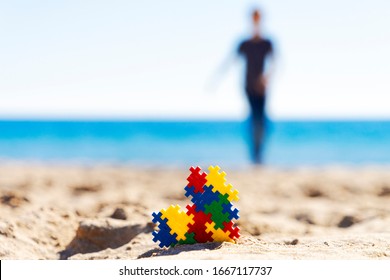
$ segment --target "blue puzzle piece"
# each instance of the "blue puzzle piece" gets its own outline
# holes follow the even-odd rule
[[[162,214],[161,212],[155,213],[156,212],[152,213],[153,218],[152,222],[159,225],[157,226],[161,229],[168,229],[169,232],[171,230],[167,223],[168,221],[168,219],[166,218],[162,219]]]
[[[163,222],[167,219],[162,219],[162,213],[160,212],[157,213],[155,212],[152,213],[153,218],[152,222],[156,224],[159,223],[165,223]]]
[[[203,193],[198,192],[197,194],[195,191],[195,187],[193,186],[187,186],[183,189],[186,191],[185,194],[186,197],[190,198],[191,202],[195,204],[195,201],[197,201],[201,198],[202,194]]]
[[[194,187],[192,186],[187,186],[184,188],[186,192],[185,196],[190,198],[192,203],[197,205],[199,208],[199,206],[201,207],[196,210],[200,211],[204,211],[204,205],[210,204],[214,201],[220,200],[219,199],[219,194],[220,194],[217,190],[215,193],[212,191],[213,187],[212,185],[208,186],[204,186],[204,192],[200,193],[200,192],[196,193]]]
[[[197,210],[200,211],[205,211],[205,207],[206,205],[210,205],[215,201],[217,201],[217,203],[220,199],[220,192],[218,191],[214,192],[212,191],[213,187],[212,185],[208,186],[209,187],[205,186],[204,188],[204,191],[199,199],[194,204],[198,205],[197,206]]]
[[[229,220],[235,219],[239,219],[239,214],[238,216],[239,210],[236,208],[232,208],[233,206],[233,204],[231,203],[228,204],[224,204],[222,205],[224,210],[223,209],[224,213],[228,213],[229,215]]]
[[[154,242],[160,241],[159,246],[162,248],[166,247],[173,246],[178,242],[176,239],[177,235],[176,233],[172,235],[171,236],[170,231],[169,227],[168,230],[164,228],[163,228],[158,231],[156,231],[152,232]]]
[[[174,246],[177,242],[177,233],[171,234],[170,235],[171,229],[167,224],[168,220],[167,218],[162,219],[162,213],[160,212],[157,213],[155,212],[152,213],[153,218],[152,222],[158,224],[159,231],[156,231],[152,232],[153,237],[154,235],[153,241],[155,242],[160,241],[159,245],[161,248],[165,247]]]

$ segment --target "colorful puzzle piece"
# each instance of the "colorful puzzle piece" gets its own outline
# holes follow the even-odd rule
[[[196,211],[196,206],[195,204],[191,206],[187,205],[188,212],[187,210],[187,215],[189,215],[193,214],[194,216],[194,224],[191,224],[193,225],[188,224],[190,233],[194,233],[194,238],[198,243],[202,243],[209,242],[213,241],[212,237],[212,233],[210,233],[206,232],[206,223],[210,223],[212,222],[211,218],[211,214],[207,214],[201,211]]]
[[[209,174],[201,171],[200,167],[190,167],[191,174],[187,178],[188,183],[185,188],[185,196],[189,198],[193,204],[186,206],[187,212],[182,211],[179,205],[172,205],[166,209],[153,213],[153,223],[158,224],[158,230],[153,232],[153,242],[159,242],[160,247],[166,247],[173,246],[177,244],[189,244],[211,242],[222,242],[227,241],[231,242],[240,237],[239,231],[239,227],[235,226],[233,220],[239,219],[238,209],[233,206],[232,201],[238,201],[238,191],[234,189],[231,184],[226,185],[226,172],[220,172],[220,166],[209,166]]]
[[[206,184],[207,180],[206,178],[207,174],[203,172],[199,172],[201,171],[200,167],[195,167],[197,168],[191,167],[190,169],[191,173],[187,179],[188,183],[187,186],[190,187],[194,187],[194,192],[196,193],[203,192],[203,186]]]
[[[174,234],[174,233],[178,236],[176,237],[177,241],[186,239],[185,235],[188,231],[188,225],[194,223],[193,219],[194,215],[190,214],[191,215],[187,215],[187,213],[181,210],[179,205],[174,206],[172,205],[167,209],[162,209],[161,212],[162,213],[161,218],[163,219],[167,219],[166,225],[171,229],[169,234]]]
[[[210,223],[206,223],[207,231],[212,233],[212,238],[217,242],[229,241],[231,242],[234,240],[230,238],[230,231],[227,230],[225,231],[220,228],[217,228],[216,230],[216,225],[213,221],[210,225]]]

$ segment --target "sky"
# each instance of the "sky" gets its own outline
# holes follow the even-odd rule
[[[275,68],[268,91],[267,113],[274,119],[390,119],[390,16],[390,0],[336,0],[320,1],[304,0],[288,1],[284,0],[242,1],[227,0],[169,1],[144,1],[122,0],[111,1],[91,0],[42,1],[14,0],[0,2],[0,118],[129,119],[224,119],[239,120],[247,117],[248,109],[243,89],[243,59],[237,59],[237,45],[251,34],[249,14],[253,7],[260,7],[263,12],[263,35],[271,40],[275,47]],[[222,74],[217,74],[222,65],[226,65]]]

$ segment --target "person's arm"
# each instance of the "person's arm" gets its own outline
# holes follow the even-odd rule
[[[242,53],[242,44],[240,44],[238,49],[234,52],[229,53],[229,54],[222,62],[206,84],[206,88],[210,90],[211,89],[215,90],[220,82],[221,79],[224,74],[230,69],[231,65],[235,64],[239,59],[239,58]]]
[[[268,87],[270,80],[272,77],[274,73],[275,69],[275,55],[273,47],[270,42],[270,48],[268,53],[266,57],[265,66],[263,74],[260,78],[260,83],[262,88],[265,89]]]

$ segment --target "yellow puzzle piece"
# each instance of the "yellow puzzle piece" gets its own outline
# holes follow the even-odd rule
[[[211,166],[208,168],[210,172],[209,173],[206,177],[207,181],[206,185],[208,186],[212,185],[213,187],[213,192],[219,191],[222,195],[227,194],[228,194],[228,199],[230,202],[239,200],[238,193],[239,193],[235,188],[234,190],[231,184],[225,185],[226,177],[225,179],[226,173],[224,172],[219,172],[220,168],[219,166]]]
[[[225,233],[222,229],[215,229],[215,223],[213,222],[211,223],[207,223],[205,224],[207,229],[206,228],[206,232],[212,232],[212,237],[214,241],[219,242],[225,242],[223,241],[231,242],[235,242],[228,236],[230,235],[230,231],[226,231]]]
[[[185,212],[181,210],[179,205],[173,206],[175,205],[171,205],[168,209],[162,209],[161,211],[162,215],[162,219],[168,218],[167,219],[167,224],[171,229],[170,233],[172,236],[175,232],[177,235],[176,239],[178,240],[178,241],[186,239],[185,235],[188,231],[189,230],[188,226],[189,222],[190,224],[194,224],[194,219],[193,221],[194,215],[192,214],[187,216],[186,212]]]

